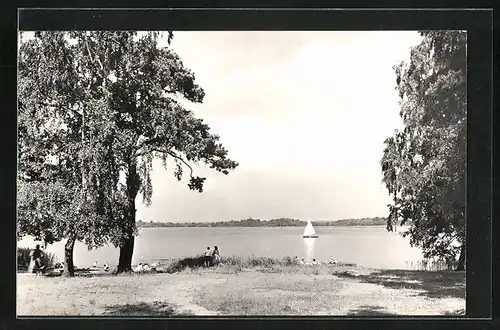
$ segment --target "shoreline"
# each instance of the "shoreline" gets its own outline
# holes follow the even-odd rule
[[[366,265],[362,265],[352,262],[347,262],[330,258],[326,259],[320,259],[315,262],[308,260],[302,263],[297,256],[272,257],[262,256],[259,257],[254,255],[248,256],[227,255],[221,257],[219,261],[221,267],[235,267],[239,269],[246,268],[264,267],[268,268],[277,267],[296,267],[300,268],[315,267],[330,267],[333,269],[347,268],[352,269],[363,269],[373,271],[386,271],[390,270],[407,271],[426,271],[431,272],[448,270],[442,262],[434,261],[430,261],[424,266],[419,262],[414,264],[413,262],[407,263],[405,267],[379,267]],[[189,268],[193,269],[204,268],[203,254],[181,258],[171,257],[159,258],[141,259],[141,263],[150,267],[149,271],[152,273],[175,273]],[[89,265],[79,266],[75,265],[75,273],[82,274],[96,274],[103,275],[110,274],[116,265],[111,264],[107,271],[104,271],[102,267],[96,267]],[[27,273],[27,267],[18,267],[17,274]],[[48,276],[58,276],[60,273],[53,270],[51,275],[49,272]],[[131,265],[134,271],[139,263]]]
[[[257,226],[248,226],[222,225],[218,226],[204,225],[193,225],[180,223],[179,225],[171,225],[151,226],[145,225],[147,226],[141,225],[137,226],[137,228],[303,228],[305,224],[303,225],[287,225],[279,226],[277,225],[273,226],[269,225]],[[313,227],[344,227],[353,228],[376,227],[386,227],[386,224],[351,224],[353,225],[345,224],[336,224],[338,225],[315,223]]]

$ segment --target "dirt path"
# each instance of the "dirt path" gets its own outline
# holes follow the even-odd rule
[[[225,279],[189,274],[178,274],[174,275],[162,274],[155,275],[90,277],[84,278],[53,278],[39,277],[27,274],[18,274],[17,307],[18,315],[118,315],[122,314],[139,315],[167,315],[172,305],[175,310],[176,314],[195,315],[218,315],[218,311],[212,311],[193,303],[193,292],[198,288],[222,283]]]
[[[209,278],[193,275],[196,277],[190,276],[186,276],[176,277],[174,281],[170,281],[159,287],[154,291],[154,298],[157,300],[164,300],[177,306],[178,312],[182,314],[205,315],[219,315],[219,312],[215,311],[211,311],[197,304],[193,303],[193,298],[195,290],[208,285],[215,285],[223,283],[225,280],[221,278]]]
[[[284,311],[289,311],[289,315],[305,314],[310,315],[441,315],[465,309],[465,299],[457,295],[442,295],[434,296],[415,283],[425,275],[418,273],[412,280],[400,276],[398,285],[404,280],[409,286],[390,286],[385,282],[369,283],[373,278],[363,277],[371,274],[361,274],[361,276],[345,277],[330,274],[266,273],[254,270],[249,270],[236,273],[212,272],[203,271],[172,274],[162,274],[68,278],[48,278],[19,274],[17,278],[17,305],[18,315],[154,315],[163,316],[175,314],[190,315],[259,315],[268,314],[269,309],[274,309],[270,314],[279,315]],[[427,277],[440,278],[437,274],[431,274]],[[440,291],[445,287],[439,283]],[[446,273],[440,281],[446,280]],[[205,298],[200,298],[200,294],[205,294]]]
[[[457,298],[431,298],[424,296],[425,290],[407,289],[391,289],[378,284],[366,283],[360,281],[344,279],[344,289],[337,293],[340,298],[339,308],[329,314],[344,315],[351,314],[376,315],[441,315],[457,310],[465,309],[465,300]]]

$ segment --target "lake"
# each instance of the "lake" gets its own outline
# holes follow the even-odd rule
[[[407,238],[403,238],[399,233],[387,232],[384,226],[345,227],[335,226],[328,227],[315,227],[320,237],[316,239],[302,239],[303,227],[218,227],[150,228],[139,228],[139,235],[136,240],[133,258],[133,264],[139,263],[142,256],[144,261],[152,261],[164,258],[193,256],[204,252],[207,246],[218,246],[222,255],[279,257],[292,256],[308,259],[314,258],[325,263],[332,255],[337,261],[353,263],[368,267],[391,269],[408,269],[408,262],[418,262],[423,258],[419,249],[411,247]],[[118,263],[119,249],[110,246],[106,246],[89,251],[84,244],[77,242],[74,253],[74,264],[79,267],[89,267],[95,260],[101,265],[105,262],[110,262],[111,267]],[[64,242],[58,242],[47,247],[46,251],[55,253],[59,260],[63,260],[64,250]],[[29,237],[17,242],[19,247],[33,247],[34,242]]]

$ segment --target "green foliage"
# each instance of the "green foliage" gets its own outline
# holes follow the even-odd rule
[[[19,62],[19,178],[25,186],[27,201],[21,200],[24,217],[19,226],[20,235],[41,235],[46,231],[52,232],[54,241],[72,234],[92,248],[109,242],[117,246],[134,246],[128,243],[136,232],[135,213],[135,198],[139,192],[145,203],[149,205],[153,190],[150,174],[154,157],[161,158],[165,167],[172,162],[176,169],[173,173],[180,181],[185,167],[189,170],[189,189],[202,192],[205,178],[195,176],[191,164],[202,161],[217,171],[227,174],[239,164],[227,158],[227,150],[218,142],[220,137],[210,132],[209,126],[180,104],[180,97],[192,102],[202,102],[205,93],[194,81],[194,74],[183,66],[181,59],[168,47],[159,47],[160,32],[141,33],[125,31],[116,32],[102,31],[76,31],[72,32],[36,32],[35,38],[21,44]],[[51,215],[44,218],[32,216],[31,207],[36,204],[39,209],[46,209]],[[62,207],[53,208],[53,201],[62,195],[69,196]],[[45,189],[28,183],[34,182],[50,182]],[[42,198],[48,192],[51,198]],[[169,31],[168,41],[173,37]]]
[[[392,230],[396,224],[408,224],[409,228],[405,235],[409,236],[411,244],[422,248],[425,258],[437,256],[447,260],[455,260],[460,248],[456,243],[462,246],[462,253],[465,240],[465,192],[466,108],[466,31],[428,31],[420,33],[423,38],[420,44],[412,48],[410,61],[396,66],[397,90],[401,99],[401,114],[405,127],[403,131],[396,131],[392,137],[386,139],[384,154],[381,161],[383,180],[394,201],[389,205],[388,230]]]

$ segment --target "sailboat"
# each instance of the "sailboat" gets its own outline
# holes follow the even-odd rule
[[[303,238],[317,238],[319,237],[316,232],[310,220],[309,218],[303,234]]]

